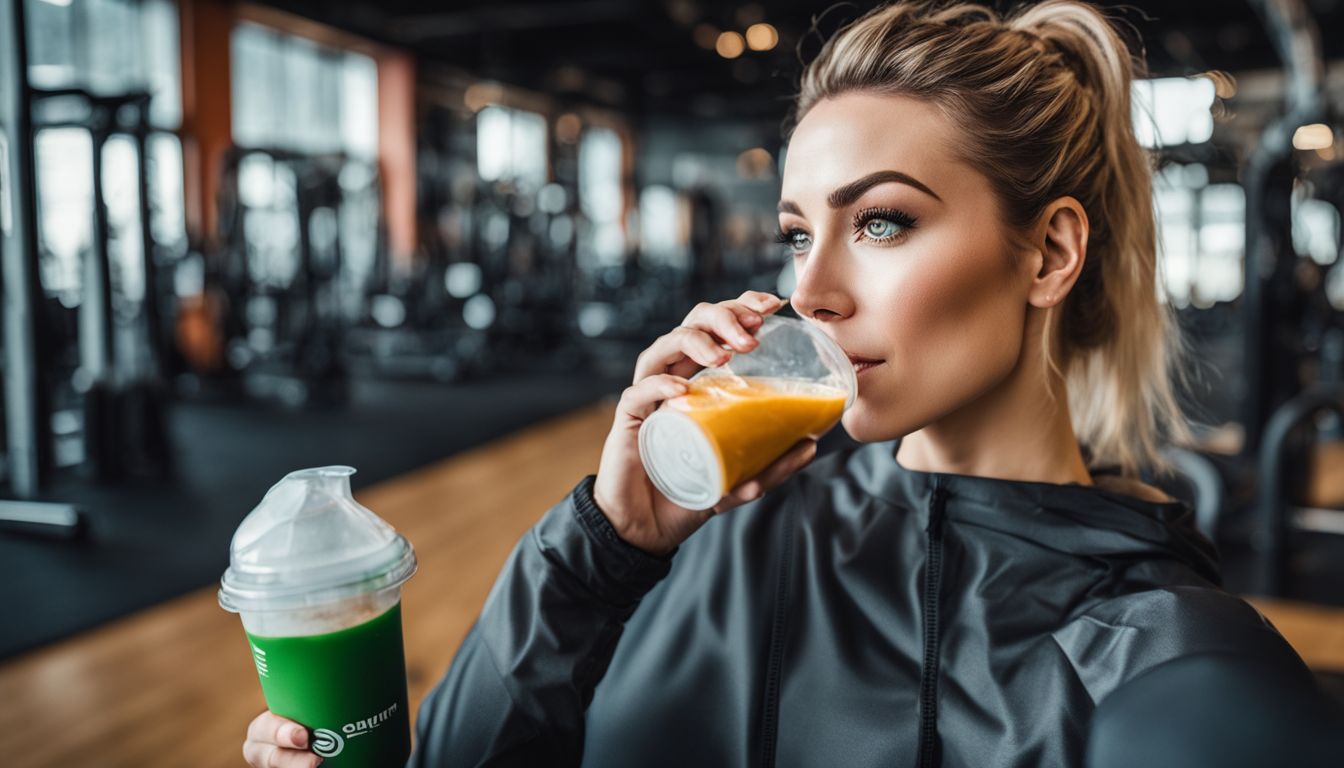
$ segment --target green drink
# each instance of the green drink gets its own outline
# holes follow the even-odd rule
[[[415,557],[407,540],[350,496],[348,467],[329,467],[293,472],[275,486],[239,526],[231,546],[231,563],[222,580],[220,603],[226,609],[240,613],[269,710],[304,725],[311,731],[310,746],[331,768],[381,768],[403,765],[411,753],[399,588],[415,572]]]
[[[378,617],[359,625],[331,633],[302,637],[269,637],[247,634],[268,705],[274,713],[307,725],[314,730],[313,751],[331,760],[331,765],[402,765],[410,754],[410,741],[399,603]],[[332,674],[332,670],[346,670],[345,674]]]

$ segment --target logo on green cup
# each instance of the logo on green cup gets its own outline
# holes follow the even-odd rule
[[[390,707],[375,715],[342,726],[345,737],[334,731],[323,728],[314,729],[312,751],[323,758],[335,757],[343,751],[346,737],[355,737],[365,735],[389,719],[398,709],[397,703],[393,703]]]
[[[375,715],[345,725],[341,728],[347,737],[354,737],[363,735],[390,719],[397,710],[397,704],[393,703],[390,707]]]
[[[324,728],[314,729],[314,737],[312,747],[313,752],[324,758],[335,757],[342,752],[344,745],[344,739],[340,734]]]

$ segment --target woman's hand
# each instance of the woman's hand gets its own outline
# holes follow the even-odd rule
[[[243,745],[243,755],[248,764],[254,768],[314,768],[322,762],[322,758],[308,750],[308,732],[304,726],[274,714],[268,710],[257,716],[249,726],[246,739]]]
[[[740,483],[709,511],[692,511],[673,504],[654,487],[642,465],[638,448],[638,435],[641,424],[665,400],[687,393],[687,379],[703,368],[720,366],[730,360],[733,352],[749,352],[759,344],[752,335],[761,327],[764,317],[783,307],[782,299],[767,293],[748,291],[737,299],[713,304],[701,303],[692,310],[679,327],[658,339],[637,358],[633,385],[624,391],[610,432],[604,446],[593,494],[598,506],[624,541],[659,557],[671,551],[714,515],[760,497],[811,461],[816,451],[816,440],[804,439],[756,476]]]

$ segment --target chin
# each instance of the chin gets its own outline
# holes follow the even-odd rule
[[[856,401],[850,409],[845,412],[840,423],[853,440],[863,443],[881,442],[899,437],[904,433],[898,430],[886,428],[878,422],[861,401]]]

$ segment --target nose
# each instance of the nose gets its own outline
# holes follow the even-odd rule
[[[795,261],[796,269],[796,287],[790,298],[791,307],[802,317],[822,322],[835,320],[847,317],[853,313],[853,299],[845,278],[841,256],[824,254],[820,248],[814,246],[812,252],[804,259]]]

